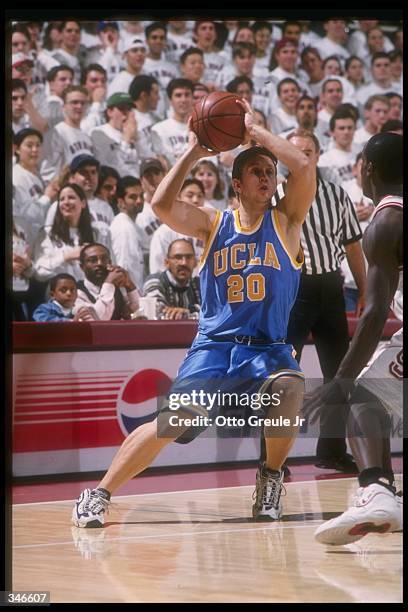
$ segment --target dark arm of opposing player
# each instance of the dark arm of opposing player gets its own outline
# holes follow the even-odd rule
[[[350,346],[338,369],[335,379],[355,379],[368,362],[375,350],[381,338],[382,332],[387,319],[391,303],[397,288],[399,275],[397,256],[398,249],[396,242],[400,233],[400,227],[396,227],[395,222],[390,218],[389,220],[383,219],[374,221],[365,235],[363,241],[363,247],[369,264],[367,276],[365,309],[359,321]]]

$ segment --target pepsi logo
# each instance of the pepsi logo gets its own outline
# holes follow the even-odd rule
[[[172,380],[165,374],[161,371],[156,369],[146,369],[138,372],[125,382],[118,396],[117,405],[117,417],[120,428],[123,434],[127,436],[138,427],[145,423],[153,420],[156,416],[160,402],[160,398],[166,396],[172,384]]]

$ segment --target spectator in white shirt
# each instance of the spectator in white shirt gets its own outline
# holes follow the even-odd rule
[[[345,76],[347,80],[353,88],[355,97],[359,89],[364,86],[365,82],[364,69],[364,64],[362,60],[358,57],[353,55],[348,58],[345,62]]]
[[[363,146],[373,135],[379,133],[382,127],[386,122],[389,115],[390,103],[387,97],[378,95],[374,95],[367,100],[364,106],[364,125],[356,131],[354,138],[354,143]]]
[[[81,73],[81,65],[79,57],[81,34],[81,29],[80,22],[73,20],[68,20],[66,21],[62,21],[60,26],[61,38],[60,47],[56,50],[52,52],[52,56],[60,64],[68,65],[73,69],[75,77],[73,82],[79,85]]]
[[[334,142],[334,146],[325,153],[319,157],[318,168],[336,168],[341,181],[351,180],[353,176],[352,170],[357,154],[363,148],[352,144],[356,128],[356,117],[347,109],[339,108],[333,115],[330,120],[330,129]]]
[[[343,103],[343,87],[341,81],[336,78],[329,78],[324,81],[320,98],[321,108],[318,114],[318,119],[317,130],[327,141],[330,137],[329,130],[329,126],[330,120],[336,110]]]
[[[267,76],[269,68],[269,63],[272,41],[272,25],[266,21],[257,21],[252,24],[251,28],[254,34],[256,50],[256,56],[254,68],[254,74],[262,77]]]
[[[313,47],[305,47],[301,54],[301,68],[307,75],[308,79],[306,82],[312,96],[318,98],[321,92],[323,82],[325,77],[323,67],[323,62],[318,50]]]
[[[186,22],[182,20],[168,20],[167,40],[166,55],[167,60],[176,63],[180,60],[181,55],[189,48],[193,46],[191,35],[188,31]]]
[[[57,180],[52,181],[46,188],[39,174],[39,168],[43,138],[40,132],[31,128],[27,128],[18,132],[15,137],[17,163],[13,167],[13,174],[12,178],[14,195],[13,202],[13,215],[17,224],[24,224],[26,228],[26,235],[29,245],[33,244],[41,227],[43,226],[48,208],[58,192]]]
[[[203,79],[203,83],[212,91],[215,87],[215,83],[217,75],[222,69],[226,63],[225,59],[215,45],[217,33],[214,21],[204,19],[195,21],[193,39],[197,47],[203,51],[203,56],[205,65],[205,69]]]
[[[146,56],[146,46],[143,38],[137,37],[128,42],[124,48],[123,53],[126,63],[126,68],[119,73],[111,82],[108,87],[108,96],[118,92],[128,92],[131,83],[134,77],[144,72],[143,68]]]
[[[80,257],[80,264],[84,279],[77,282],[78,294],[73,312],[77,312],[81,308],[86,307],[90,309],[96,320],[115,320],[130,319],[132,314],[139,308],[139,292],[130,277],[128,271],[119,266],[112,266],[109,250],[104,245],[94,242],[81,248]]]
[[[88,51],[85,62],[86,65],[93,64],[97,64],[104,68],[106,72],[107,81],[111,82],[116,75],[120,72],[122,65],[122,53],[118,51],[119,35],[119,27],[117,22],[113,21],[100,21],[97,25],[97,31],[100,43],[97,47],[93,47]]]
[[[91,63],[82,71],[81,84],[88,92],[89,98],[89,104],[86,115],[81,122],[81,127],[86,133],[90,135],[92,129],[104,123],[105,119],[107,84],[107,74],[105,69],[100,65],[96,63]]]
[[[118,183],[120,179],[120,176],[116,169],[108,166],[100,165],[98,183],[95,195],[100,199],[108,203],[112,209],[114,215],[118,214],[117,202],[116,199]]]
[[[368,51],[366,55],[361,55],[362,58],[366,65],[369,71],[371,64],[371,60],[374,54],[381,52],[387,52],[385,45],[385,38],[383,32],[380,27],[373,27],[366,32],[367,46]]]
[[[137,177],[139,166],[139,154],[137,146],[138,134],[136,120],[132,111],[133,107],[133,101],[129,94],[121,92],[117,92],[109,97],[106,102],[107,109],[106,114],[107,122],[104,124],[93,129],[91,137],[96,157],[102,164],[114,167],[118,171],[121,176],[131,175]]]
[[[191,237],[175,231],[167,225],[163,223],[154,233],[152,238],[150,247],[149,264],[150,274],[155,274],[166,269],[166,261],[169,248],[173,241],[180,239],[187,239],[193,246],[197,259],[199,259],[204,250],[204,241],[196,237]],[[205,206],[205,195],[203,183],[195,177],[184,181],[179,193],[179,199],[192,205],[201,208]],[[193,276],[198,275],[199,271],[196,266]]]
[[[297,66],[299,58],[299,54],[297,45],[295,41],[287,38],[283,38],[276,43],[271,56],[270,68],[277,63],[277,67],[270,72],[270,76],[269,109],[261,109],[268,115],[279,103],[277,92],[277,86],[279,82],[286,78],[291,78],[297,81],[302,93],[310,93],[306,82],[302,80],[301,74],[297,71]]]
[[[355,103],[355,91],[353,86],[349,82],[343,75],[342,64],[340,60],[337,56],[328,56],[323,62],[323,68],[325,76],[325,79],[329,78],[333,76],[339,80],[342,84],[343,90],[343,102]]]
[[[367,99],[372,95],[380,94],[381,95],[391,92],[402,93],[401,89],[398,84],[394,83],[391,71],[391,64],[389,56],[385,53],[378,53],[373,56],[371,66],[372,82],[360,89],[357,94],[357,100],[362,109]]]
[[[61,64],[50,69],[47,73],[46,78],[49,88],[49,95],[45,98],[44,112],[44,116],[47,121],[50,128],[54,127],[58,123],[64,120],[64,116],[63,107],[64,103],[62,95],[65,89],[73,84],[74,72],[68,65]]]
[[[91,139],[81,128],[81,122],[84,117],[88,103],[88,93],[86,89],[78,85],[72,85],[63,90],[62,97],[64,102],[63,109],[65,119],[57,124],[50,132],[46,148],[44,161],[42,165],[41,172],[42,176],[45,181],[49,181],[58,174],[65,165],[69,165],[75,156],[82,154],[92,155],[93,151],[93,147]]]
[[[26,84],[20,79],[12,79],[11,89],[12,97],[12,127],[14,135],[23,129],[30,128],[39,129],[37,127],[44,128],[44,121],[42,117],[38,117],[38,113],[32,104],[28,103],[27,102],[28,97]]]
[[[82,246],[97,240],[97,233],[92,227],[92,221],[84,191],[77,184],[70,184],[65,186],[60,190],[57,201],[57,209],[53,223],[49,232],[40,232],[34,248],[34,265],[36,277],[40,280],[47,280],[59,273],[64,272],[71,274],[77,280],[83,278],[83,273],[79,265],[79,257]]]
[[[145,28],[145,37],[148,50],[143,69],[145,73],[155,77],[160,84],[161,88],[165,89],[168,85],[169,81],[179,76],[177,64],[171,63],[165,59],[164,53],[166,45],[167,27],[163,22],[156,21],[149,25]]]
[[[205,68],[203,56],[204,56],[203,51],[197,47],[190,47],[184,51],[180,57],[180,68],[183,78],[190,80],[193,84],[200,83],[202,80]]]
[[[143,252],[141,242],[141,231],[135,223],[137,216],[142,212],[144,204],[142,186],[140,180],[131,176],[125,176],[120,179],[117,191],[117,203],[119,212],[114,218],[110,226],[112,251],[114,255],[116,263],[123,268],[127,270],[131,279],[136,286],[141,291],[143,287],[144,277],[144,269]]]
[[[345,45],[347,44],[348,39],[346,27],[346,21],[343,19],[332,19],[324,21],[323,27],[327,35],[315,44],[323,60],[327,57],[333,55],[337,55],[344,61],[348,58],[350,54]]]
[[[278,83],[277,90],[280,106],[270,116],[269,123],[273,132],[277,134],[289,128],[294,128],[297,126],[296,113],[296,105],[301,96],[301,90],[296,80],[291,78],[286,78]]]
[[[93,226],[98,232],[98,240],[110,248],[110,225],[113,219],[114,214],[109,204],[101,198],[95,196],[99,177],[99,170],[100,164],[96,158],[85,154],[75,156],[71,163],[65,181],[70,184],[74,183],[82,188],[85,194],[92,219]],[[47,231],[52,224],[57,210],[57,204],[55,201],[51,206],[47,213],[45,225]]]
[[[193,84],[189,80],[180,78],[174,79],[167,86],[167,94],[170,101],[171,111],[171,117],[154,125],[151,130],[152,140],[152,146],[156,155],[164,155],[172,166],[188,146],[188,121],[192,112],[193,102]]]
[[[351,34],[350,34],[347,46],[351,54],[354,54],[362,58],[368,54],[367,36],[366,35],[369,30],[376,27],[380,21],[378,20],[358,20],[358,28]],[[391,42],[386,36],[385,41],[385,51],[390,51],[393,47]]]
[[[218,210],[222,211],[226,209],[227,203],[225,199],[225,186],[221,178],[217,166],[211,161],[207,159],[202,159],[192,168],[191,173],[192,177],[200,181],[204,187],[205,193],[205,204],[209,205]]]
[[[33,62],[29,56],[21,53],[12,54],[12,67],[11,74],[12,80],[20,80],[25,84],[26,90],[26,94],[24,100],[25,113],[28,117],[33,127],[44,133],[48,130],[48,125],[42,114],[45,98],[43,89],[41,85],[33,85],[32,81],[33,75]]]
[[[151,201],[156,190],[165,175],[165,170],[161,162],[156,158],[149,158],[142,161],[140,168],[140,175],[144,196],[144,206],[143,210],[138,216],[136,220],[136,224],[141,231],[142,239],[142,244],[145,266],[145,273],[149,275],[149,254],[150,246],[153,234],[161,224],[160,219],[155,214],[151,206]]]
[[[133,101],[134,108],[133,111],[136,119],[138,134],[138,141],[139,151],[142,158],[153,156],[153,152],[151,140],[151,128],[159,120],[156,113],[161,93],[159,84],[156,78],[150,75],[138,75],[133,80],[129,88],[129,94]]]
[[[393,81],[397,84],[400,89],[402,89],[403,71],[403,55],[402,50],[396,49],[388,53],[389,58],[391,63],[391,72]]]
[[[402,97],[399,93],[390,92],[385,94],[390,103],[390,106],[388,119],[402,120]]]

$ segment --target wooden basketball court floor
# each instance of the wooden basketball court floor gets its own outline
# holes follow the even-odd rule
[[[366,536],[357,543],[345,546],[327,547],[316,542],[312,534],[322,520],[334,517],[345,509],[357,486],[356,478],[287,483],[283,520],[275,523],[255,523],[251,518],[253,485],[113,497],[114,505],[103,529],[79,529],[69,524],[73,501],[18,504],[13,507],[13,590],[51,591],[51,602],[207,602],[264,602],[313,603],[402,602],[402,533]]]

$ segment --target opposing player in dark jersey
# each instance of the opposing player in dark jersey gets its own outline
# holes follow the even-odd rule
[[[389,434],[391,417],[402,418],[402,327],[388,342],[377,347],[391,307],[398,318],[402,321],[402,284],[403,206],[402,193],[403,157],[402,136],[392,133],[380,133],[370,139],[363,150],[362,183],[364,195],[372,199],[377,209],[363,237],[363,248],[368,262],[366,304],[349,348],[333,381],[315,391],[305,403],[304,412],[315,419],[322,405],[335,406],[340,418],[345,418],[339,407],[350,394],[351,409],[347,416],[350,445],[358,466],[360,487],[350,508],[339,516],[320,525],[315,534],[319,542],[329,544],[345,544],[353,542],[372,532],[385,533],[402,529],[402,495],[396,491],[391,463]]]
[[[299,427],[298,415],[301,407],[304,389],[304,378],[293,354],[293,347],[285,342],[289,314],[298,290],[302,260],[300,245],[301,228],[316,192],[316,169],[307,156],[291,143],[256,125],[251,107],[244,101],[245,122],[249,137],[260,145],[244,151],[235,160],[232,172],[234,190],[240,203],[239,209],[220,212],[213,209],[198,208],[177,198],[185,179],[199,158],[208,157],[209,152],[201,147],[193,133],[189,133],[189,146],[159,185],[152,201],[153,209],[160,219],[174,230],[202,239],[205,245],[201,263],[201,284],[202,306],[198,333],[179,370],[168,398],[188,393],[192,401],[173,412],[168,399],[157,420],[143,425],[130,434],[121,447],[97,489],[84,491],[75,505],[72,518],[75,525],[82,527],[98,527],[103,524],[111,493],[150,464],[163,447],[174,440],[180,443],[190,442],[206,428],[209,418],[215,417],[220,406],[211,408],[206,402],[194,400],[194,393],[238,393],[266,395],[268,400],[263,407],[258,404],[257,416],[275,418],[265,429],[266,445],[266,461],[258,470],[253,515],[256,519],[277,520],[282,514],[281,494],[283,477],[282,465],[293,443]],[[276,172],[277,159],[290,170],[285,196],[276,209],[271,210],[271,199],[277,187]],[[197,417],[203,419],[192,428],[184,420]],[[287,418],[289,423],[280,423],[279,416]],[[177,415],[176,428],[170,421]]]

